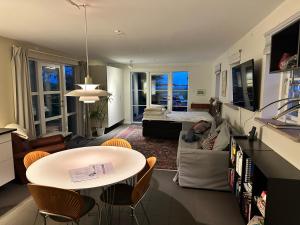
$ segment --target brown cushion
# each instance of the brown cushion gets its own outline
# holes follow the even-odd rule
[[[200,121],[193,126],[192,128],[194,132],[194,133],[201,134],[208,130],[209,128],[210,130],[211,124],[212,123],[205,121],[202,120]]]
[[[53,153],[66,149],[66,147],[64,143],[58,143],[60,144],[55,144],[42,147],[35,149],[33,150],[37,151],[35,150],[44,151],[49,153]]]
[[[29,153],[33,151],[44,151],[50,153],[50,154],[53,153],[60,151],[65,149],[65,144],[61,143],[63,144],[60,144],[52,145],[37,149],[33,149],[28,151],[24,151],[22,152],[16,153],[13,155],[15,159],[22,159],[23,161],[24,156]]]

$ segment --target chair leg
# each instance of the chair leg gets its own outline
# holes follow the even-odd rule
[[[46,216],[43,216],[44,220],[44,225],[47,225],[47,220]]]
[[[120,219],[121,209],[120,211],[121,207],[119,205],[118,210],[118,225],[120,225]]]
[[[136,215],[135,210],[133,210],[133,216],[137,225],[140,225]]]
[[[101,220],[100,207],[98,203],[96,203],[98,214],[98,225],[102,224],[101,223]],[[102,208],[101,209],[102,211]]]
[[[140,202],[141,206],[146,218],[149,225],[150,225],[150,220],[146,211],[142,203],[143,202]]]
[[[131,207],[130,206],[131,210],[131,217],[135,216],[134,215],[134,209]]]
[[[36,217],[35,215],[34,225],[35,225],[39,214],[39,210],[37,208]]]

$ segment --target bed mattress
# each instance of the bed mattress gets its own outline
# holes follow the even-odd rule
[[[207,112],[202,112],[204,111],[198,112],[177,112],[173,111],[171,112],[161,116],[144,116],[143,120],[147,120],[152,121],[152,120],[157,121],[165,121],[184,122],[193,122],[195,123],[201,120],[211,122],[213,121],[213,117]]]

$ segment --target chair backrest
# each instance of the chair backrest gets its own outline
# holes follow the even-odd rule
[[[109,140],[108,140],[101,144],[101,146],[114,146],[127,148],[132,149],[132,146],[131,145],[127,140],[119,138],[113,138]]]
[[[58,188],[44,186],[32,184],[28,184],[28,188],[40,212],[40,213],[48,215],[54,215],[69,218],[73,220],[76,220],[80,218],[80,213],[84,203],[80,195],[76,192],[71,190],[67,190]]]
[[[24,160],[23,158],[24,165],[26,168],[26,169],[33,163],[41,158],[42,158],[49,155],[49,153],[48,152],[40,151],[34,151],[32,152],[31,152],[25,155]]]
[[[149,157],[148,159],[147,157],[147,162],[145,167],[138,175],[138,181],[135,185],[131,195],[132,201],[134,204],[138,203],[140,199],[144,196],[145,193],[148,189],[149,188],[152,175],[153,171],[155,165],[157,160],[156,157]]]

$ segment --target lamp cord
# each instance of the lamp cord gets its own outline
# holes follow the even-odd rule
[[[87,5],[85,4],[83,4],[84,9],[85,21],[85,46],[86,56],[87,72],[87,77],[91,76],[89,74],[89,64],[88,49],[88,31],[87,18],[87,14],[86,9]]]

